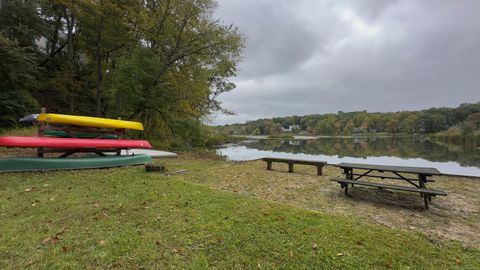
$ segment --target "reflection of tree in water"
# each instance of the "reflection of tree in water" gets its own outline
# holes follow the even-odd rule
[[[260,140],[246,144],[246,147],[261,150],[268,150],[276,152],[301,153],[316,155],[337,155],[340,157],[348,157],[365,158],[371,156],[375,157],[380,156],[392,156],[404,158],[421,158],[432,161],[443,162],[453,161],[465,166],[473,166],[480,167],[480,150],[476,150],[471,148],[451,147],[434,143],[419,137],[373,137],[371,138],[325,138],[314,140]]]

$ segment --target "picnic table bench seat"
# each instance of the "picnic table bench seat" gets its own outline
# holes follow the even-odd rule
[[[345,188],[345,196],[348,192],[348,184],[355,185],[367,186],[372,187],[376,187],[380,189],[388,189],[420,193],[423,194],[424,201],[426,209],[428,209],[428,201],[430,201],[432,196],[446,196],[447,194],[445,191],[433,189],[422,188],[403,186],[386,184],[382,183],[376,183],[363,181],[355,180],[340,178],[333,178],[330,180],[340,183],[342,188]]]
[[[288,164],[288,170],[289,174],[294,172],[293,167],[294,164],[309,165],[316,166],[317,168],[317,175],[322,175],[322,169],[324,165],[328,162],[322,161],[305,160],[297,159],[280,158],[272,157],[266,157],[261,159],[267,163],[267,170],[271,170],[272,168],[272,163],[276,162],[279,163],[284,163]]]

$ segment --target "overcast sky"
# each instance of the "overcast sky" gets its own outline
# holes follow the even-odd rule
[[[462,102],[480,102],[480,1],[438,0],[423,1],[413,0],[380,0],[350,1],[330,0],[218,0],[217,17],[225,23],[237,25],[246,38],[246,46],[238,76],[232,80],[238,86],[235,90],[220,97],[224,107],[235,112],[235,116],[217,115],[212,122],[216,124],[234,123],[269,117],[359,110],[378,111],[389,111],[423,109],[435,106],[456,106]]]

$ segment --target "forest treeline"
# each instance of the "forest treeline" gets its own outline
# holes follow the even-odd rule
[[[349,135],[357,133],[382,133],[431,134],[450,129],[457,130],[465,135],[475,135],[480,129],[480,102],[470,104],[466,103],[454,108],[433,108],[417,111],[385,112],[387,113],[361,111],[353,112],[339,112],[335,114],[311,115],[300,116],[280,117],[269,119],[262,119],[254,121],[250,121],[243,124],[233,124],[216,127],[221,132],[227,134],[252,135],[267,135],[285,132],[291,132],[295,134],[318,135]]]
[[[236,74],[244,43],[243,36],[235,26],[224,24],[213,16],[217,3],[213,0],[156,0],[148,1],[128,0],[76,1],[54,0],[6,0],[0,4],[0,129],[17,126],[19,118],[31,113],[38,113],[40,107],[46,107],[49,112],[102,116],[142,121],[146,128],[144,136],[161,140],[175,140],[192,145],[204,143],[205,135],[202,119],[215,111],[223,110],[216,98],[221,94],[232,90],[236,86],[228,80]]]

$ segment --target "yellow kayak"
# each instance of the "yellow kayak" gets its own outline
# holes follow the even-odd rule
[[[41,114],[37,117],[37,121],[60,124],[64,124],[81,126],[102,128],[123,129],[143,130],[143,124],[139,122],[111,119],[94,117],[80,116],[71,115],[55,114]]]

